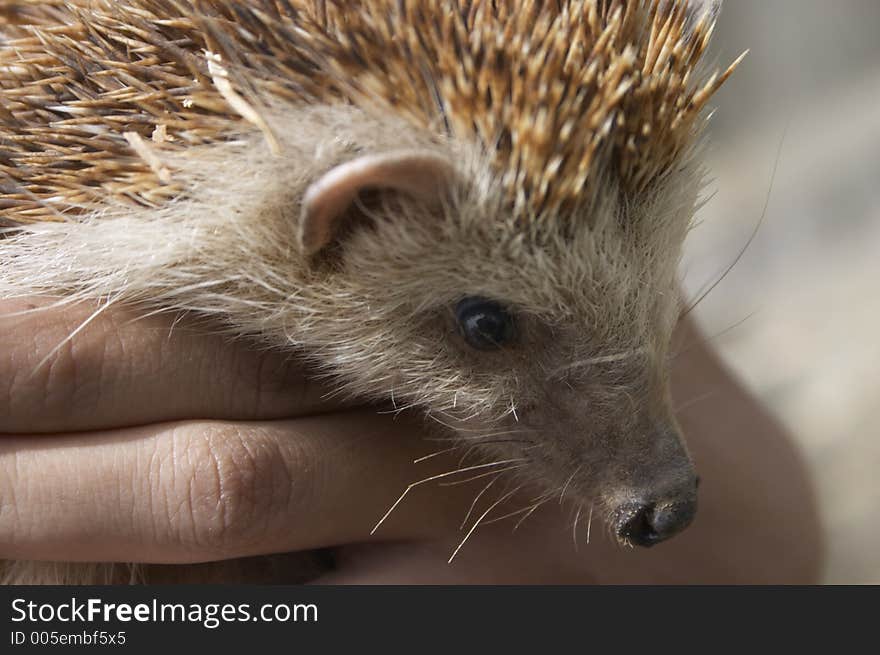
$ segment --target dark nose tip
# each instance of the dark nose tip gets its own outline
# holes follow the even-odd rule
[[[617,513],[616,531],[619,539],[638,546],[649,547],[661,542],[684,530],[692,521],[696,513],[696,497],[688,499],[650,503],[631,503],[621,508]]]

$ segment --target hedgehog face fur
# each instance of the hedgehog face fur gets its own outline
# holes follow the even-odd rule
[[[684,0],[567,0],[563,2],[455,0],[288,1],[75,0],[40,2],[0,3],[8,41],[0,43],[0,205],[13,229],[2,242],[0,293],[7,297],[38,293],[128,302],[215,315],[235,334],[304,354],[353,395],[423,408],[460,442],[509,465],[523,482],[604,511],[620,541],[650,546],[687,526],[696,510],[696,478],[670,408],[667,381],[669,340],[680,310],[675,271],[703,180],[697,151],[703,105],[732,71],[699,80],[697,68],[711,32],[715,10]]]

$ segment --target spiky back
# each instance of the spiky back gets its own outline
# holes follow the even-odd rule
[[[234,138],[259,126],[260,107],[268,101],[353,103],[367,110],[391,111],[437,136],[475,143],[490,152],[514,211],[536,220],[581,200],[602,173],[613,175],[624,190],[639,192],[663,176],[692,143],[700,126],[700,110],[732,71],[699,80],[696,72],[712,29],[712,18],[692,16],[685,0],[435,0],[253,0],[245,4],[231,0],[0,0],[6,43],[0,42],[0,211],[14,221],[54,220],[94,209],[111,196],[144,205],[160,204],[182,192],[162,164],[162,153]]]

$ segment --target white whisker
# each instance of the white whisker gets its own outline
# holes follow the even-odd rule
[[[582,463],[572,474],[566,482],[561,491],[560,496],[559,502],[560,506],[563,504],[564,496],[569,486],[573,480],[583,467]]]
[[[446,482],[438,483],[438,486],[447,487],[451,487],[458,486],[498,473],[498,474],[515,470],[522,469],[523,464],[513,466],[495,471],[474,476],[463,480],[452,482]]]
[[[494,484],[499,478],[499,474],[495,474],[495,476],[476,496],[462,522],[459,529],[463,530],[474,510],[479,500]]]
[[[450,565],[458,553],[484,519],[499,505],[512,496],[523,487],[522,485],[505,494],[494,503],[481,515],[468,532],[452,554],[448,561]]]
[[[591,530],[592,521],[593,517],[593,512],[594,506],[591,502],[590,512],[589,513],[587,530],[586,541],[588,545],[590,544]]]
[[[484,522],[483,525],[490,525],[518,515],[524,512],[533,513],[537,507],[546,502],[550,498],[547,497],[533,505],[528,505],[525,507],[520,509]],[[518,527],[519,523],[518,523],[514,530]]]
[[[550,372],[547,378],[552,379],[576,369],[596,365],[620,362],[643,355],[647,352],[645,348],[638,348],[629,351],[588,358],[569,363]]]
[[[458,447],[452,447],[447,449],[439,451],[433,453],[419,458],[412,461],[414,464],[418,464],[436,457],[445,454],[452,452],[458,449]]]
[[[411,484],[408,486],[397,500],[379,521],[371,531],[370,535],[373,535],[405,498],[411,490],[423,484],[436,480],[444,478],[461,473],[484,468],[523,461],[522,459],[515,459],[511,460],[504,460],[487,464],[477,465],[443,473],[432,476]]]
[[[517,523],[511,532],[515,532],[535,511],[549,500],[552,496],[548,496],[541,500],[532,506],[529,510]]]
[[[678,414],[699,403],[715,396],[719,393],[717,389],[715,390],[711,390],[705,393],[699,395],[683,403],[674,409],[674,413]]]

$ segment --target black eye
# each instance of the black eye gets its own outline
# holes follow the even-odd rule
[[[470,346],[479,350],[491,350],[499,348],[512,339],[515,333],[513,317],[497,302],[477,297],[469,297],[460,301],[456,308],[456,316],[465,339]]]

